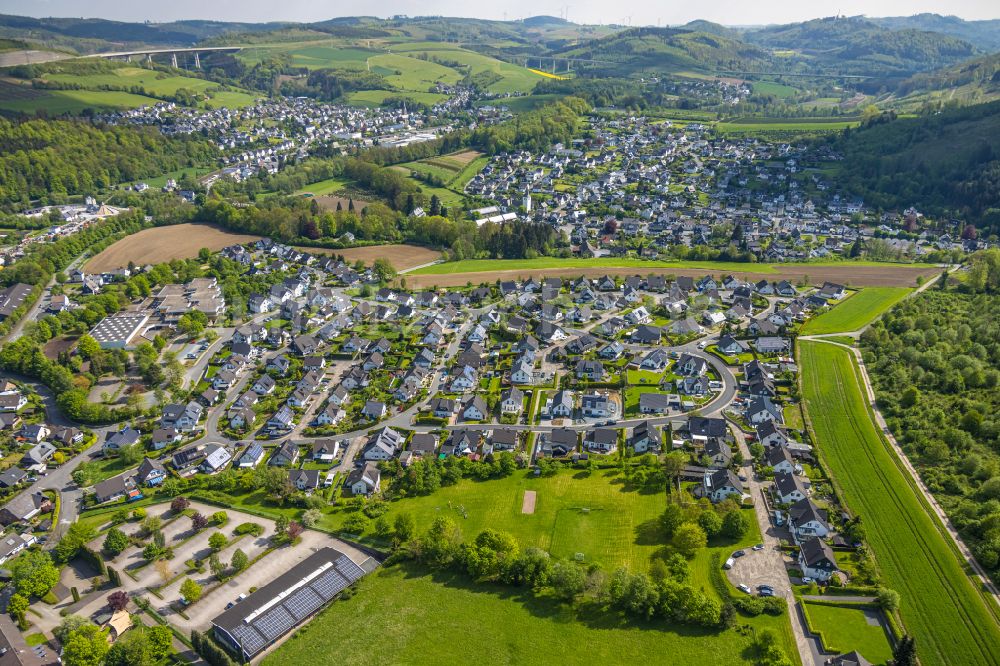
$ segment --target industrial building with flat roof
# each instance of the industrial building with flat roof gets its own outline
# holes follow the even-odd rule
[[[215,618],[212,623],[215,636],[248,661],[314,614],[343,590],[366,574],[364,569],[339,550],[325,546],[266,585]]]
[[[150,315],[146,312],[123,312],[106,317],[91,330],[90,334],[99,344],[102,349],[126,349],[133,345],[133,341],[140,333],[149,320]]]

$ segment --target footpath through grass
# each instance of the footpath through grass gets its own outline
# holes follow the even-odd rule
[[[994,608],[967,573],[956,550],[912,484],[896,456],[872,422],[851,352],[828,343],[801,341],[800,350],[804,404],[822,462],[827,466],[840,496],[850,510],[862,518],[869,543],[877,559],[885,585],[900,592],[902,600],[900,612],[907,631],[915,637],[922,665],[951,664],[966,666],[1000,663],[1000,630]]]
[[[748,639],[733,629],[720,632],[658,623],[627,622],[605,611],[579,611],[555,601],[536,598],[522,590],[474,584],[464,576],[448,573],[433,575],[414,565],[401,565],[378,570],[361,580],[357,594],[345,601],[336,601],[263,661],[264,666],[329,663],[333,655],[363,655],[365,664],[503,664],[640,663],[711,664],[715,666],[749,663]],[[777,618],[765,616],[742,621],[757,629],[772,628],[785,652],[797,663],[795,646],[791,639],[787,616]]]
[[[867,287],[855,293],[828,311],[806,322],[800,331],[804,335],[813,335],[853,331],[863,328],[908,295],[913,289],[902,287]]]

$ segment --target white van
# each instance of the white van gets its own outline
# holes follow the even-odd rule
[[[732,569],[735,563],[735,559],[731,557],[726,560],[726,561],[723,565],[722,569],[727,570]]]

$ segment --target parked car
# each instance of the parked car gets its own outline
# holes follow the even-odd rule
[[[811,584],[816,581],[811,577],[806,576],[801,579],[802,583],[805,584]]]
[[[746,555],[745,550],[740,549],[732,553],[732,558],[737,558],[742,557]]]
[[[760,590],[758,594],[759,594],[760,597],[771,597],[775,596],[773,590],[769,589],[763,589],[765,590]]]
[[[751,588],[747,585],[745,584],[741,584],[737,586],[737,589],[747,594],[752,594]]]
[[[763,543],[758,543],[752,547],[752,550],[756,551],[760,551],[764,550],[765,547]]]
[[[735,563],[735,560],[731,557],[727,559],[722,568],[726,570],[732,569]]]
[[[763,584],[757,586],[757,588],[758,592],[765,591],[769,591],[773,592],[773,587],[769,585]]]

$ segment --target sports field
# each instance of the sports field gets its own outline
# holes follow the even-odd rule
[[[986,599],[964,569],[960,557],[901,466],[899,460],[874,425],[865,400],[850,350],[822,342],[800,341],[799,354],[805,410],[821,460],[830,472],[836,489],[848,508],[863,519],[868,541],[876,557],[885,585],[901,593],[900,613],[907,631],[915,637],[921,663],[925,666],[941,664],[967,665],[1000,663],[1000,627],[994,604]]]
[[[517,589],[474,584],[465,577],[451,573],[432,574],[416,566],[398,565],[374,571],[359,582],[357,593],[347,601],[336,601],[263,661],[264,666],[329,663],[335,655],[363,655],[365,664],[526,664],[617,663],[621,662],[732,665],[748,663],[744,653],[750,639],[733,629],[717,632],[682,626],[666,626],[661,622],[626,622],[613,615],[587,609],[578,610],[551,600],[536,598]],[[766,615],[739,621],[756,629],[771,628],[787,655],[797,662],[797,655],[786,616],[775,618]]]
[[[913,289],[897,287],[869,287],[858,291],[828,311],[807,321],[801,329],[801,334],[810,335],[855,331],[867,325],[909,294]]]
[[[146,229],[119,240],[87,261],[83,270],[88,273],[100,272],[127,266],[130,261],[139,266],[195,257],[201,248],[217,250],[232,244],[241,244],[257,240],[260,236],[230,232],[208,224],[185,223],[176,225]]]

